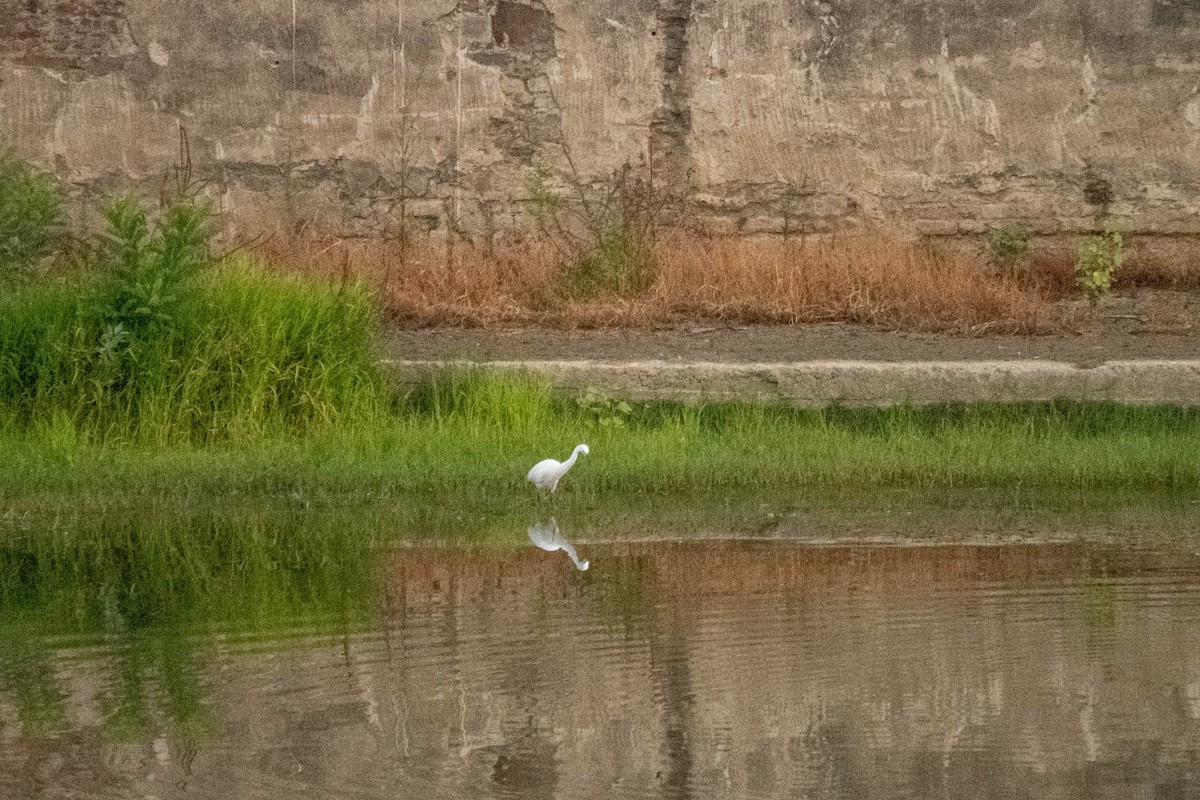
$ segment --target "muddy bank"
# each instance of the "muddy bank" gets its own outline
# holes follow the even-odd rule
[[[1095,366],[1111,360],[1188,360],[1200,355],[1200,338],[1186,333],[1120,333],[964,338],[947,335],[888,332],[842,325],[716,328],[708,327],[659,330],[592,330],[570,331],[535,329],[497,330],[448,328],[415,330],[392,329],[385,335],[389,357],[406,360],[537,361],[543,360],[621,362],[651,361],[744,363],[807,361],[981,361],[1004,360],[1057,361],[1080,367]]]
[[[1088,324],[1071,333],[1033,336],[965,336],[888,331],[853,325],[695,326],[653,330],[613,329],[587,330],[434,328],[388,330],[385,339],[385,357],[405,376],[426,374],[432,362],[467,362],[534,371],[568,391],[592,386],[634,399],[734,399],[816,406],[838,403],[881,406],[905,403],[1041,401],[1062,398],[1084,401],[1193,405],[1200,401],[1200,335],[1195,298],[1187,293],[1146,292],[1121,298],[1091,313]]]
[[[497,361],[587,360],[610,362],[660,361],[741,363],[809,361],[975,361],[1008,360],[1057,361],[1086,368],[1114,360],[1189,360],[1200,354],[1200,296],[1191,292],[1143,291],[1118,297],[1098,309],[1081,311],[1080,325],[1070,331],[1047,335],[997,335],[966,337],[958,335],[891,331],[846,324],[734,326],[700,324],[658,329],[559,330],[540,328],[461,328],[389,329],[385,338],[389,356],[395,359]]]

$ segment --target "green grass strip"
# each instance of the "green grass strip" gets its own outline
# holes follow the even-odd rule
[[[985,407],[813,412],[731,405],[703,408],[663,405],[633,406],[632,419],[622,427],[589,426],[589,419],[549,393],[529,391],[520,400],[513,388],[460,392],[461,405],[446,403],[424,409],[404,408],[370,423],[289,435],[260,434],[208,444],[91,443],[60,427],[0,434],[0,498],[9,505],[53,496],[103,503],[136,497],[204,497],[229,494],[336,494],[374,500],[410,496],[482,499],[499,505],[527,500],[533,492],[523,477],[531,464],[544,457],[565,458],[576,443],[587,442],[592,449],[561,482],[559,497],[600,498],[671,493],[749,493],[813,487],[900,487],[916,489],[995,488],[1195,492],[1200,484],[1200,414],[1173,409],[1053,404]]]

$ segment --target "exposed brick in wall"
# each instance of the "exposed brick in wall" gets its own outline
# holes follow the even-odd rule
[[[181,124],[190,133],[196,169],[235,220],[323,217],[350,233],[384,233],[399,224],[484,235],[530,224],[527,202],[532,175],[541,175],[569,197],[580,183],[599,185],[623,166],[653,171],[657,186],[686,196],[688,220],[721,232],[829,231],[879,221],[934,235],[972,235],[994,224],[1022,220],[1044,234],[1075,235],[1106,215],[1141,237],[1188,239],[1200,231],[1200,0],[900,0],[882,5],[859,0],[593,0],[348,0],[336,3],[311,0],[0,0],[0,138],[94,194],[133,184],[153,185],[173,158]]]
[[[1,45],[10,63],[53,70],[67,79],[78,79],[87,74],[96,75],[122,68],[126,58],[135,50],[124,12],[125,0],[4,0],[0,6],[5,22],[0,22],[0,36],[5,42]]]

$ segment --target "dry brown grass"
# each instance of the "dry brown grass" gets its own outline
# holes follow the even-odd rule
[[[1192,239],[1163,237],[1127,237],[1125,241],[1125,261],[1115,280],[1114,289],[1119,292],[1133,292],[1141,290],[1160,290],[1178,292],[1192,292],[1200,290],[1200,267],[1194,256],[1198,242]],[[1062,236],[1038,241],[1026,265],[1014,273],[1021,286],[1053,300],[1081,297],[1076,268],[1080,236]]]
[[[1117,290],[1125,290],[1137,288],[1147,288],[1178,291],[1194,291],[1200,288],[1200,271],[1191,257],[1165,257],[1157,253],[1139,253],[1135,251],[1134,256],[1129,259],[1118,275],[1116,285]]]
[[[800,241],[727,239],[680,234],[662,235],[657,245],[658,278],[650,290],[637,298],[598,297],[584,300],[570,299],[561,291],[564,257],[548,241],[516,239],[491,249],[460,243],[454,246],[424,244],[404,252],[380,242],[343,242],[328,236],[273,244],[264,250],[267,262],[279,268],[364,279],[379,289],[382,307],[391,319],[404,326],[498,326],[533,324],[565,328],[648,327],[686,322],[717,322],[733,324],[846,322],[893,329],[966,333],[1043,333],[1061,326],[1061,312],[1045,293],[1027,281],[995,276],[974,256],[940,251],[899,235],[878,233]]]
[[[655,290],[661,305],[673,315],[747,323],[848,322],[892,329],[968,332],[1042,332],[1056,325],[1057,310],[1039,294],[1011,279],[995,276],[971,256],[944,252],[897,236],[875,234],[794,242],[721,239],[673,241],[660,257],[660,278]]]

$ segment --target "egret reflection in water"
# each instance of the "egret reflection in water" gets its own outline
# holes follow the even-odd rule
[[[580,560],[575,549],[563,536],[555,519],[552,517],[548,523],[536,523],[528,528],[528,537],[533,545],[548,552],[560,550],[566,553],[578,570],[583,571],[589,568],[590,562],[586,559]]]

